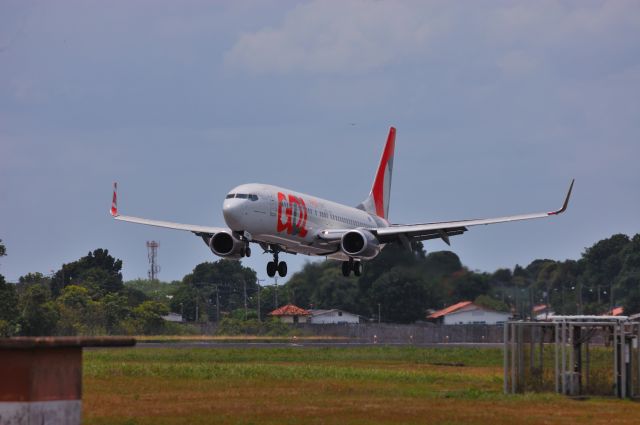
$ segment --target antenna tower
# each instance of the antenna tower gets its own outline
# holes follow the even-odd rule
[[[153,241],[147,241],[146,244],[148,252],[149,267],[148,276],[150,280],[156,280],[158,274],[160,270],[160,266],[157,263],[157,251],[160,245],[159,242]]]

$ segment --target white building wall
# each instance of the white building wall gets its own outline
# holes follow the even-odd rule
[[[359,323],[359,316],[350,313],[337,311],[331,311],[326,313],[314,316],[311,317],[310,323],[315,324],[326,324],[349,323]]]
[[[292,324],[296,323],[294,317],[295,316],[279,316],[280,321],[284,323]],[[308,316],[297,316],[298,320],[297,323],[307,323],[308,321]]]
[[[510,317],[509,313],[481,310],[483,309],[475,309],[473,310],[459,311],[446,315],[443,322],[445,325],[462,324],[495,324],[508,321]]]

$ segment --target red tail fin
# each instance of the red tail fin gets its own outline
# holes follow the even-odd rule
[[[387,219],[388,215],[394,156],[396,129],[391,126],[388,136],[376,174],[371,191],[368,198],[361,204],[358,207],[370,213],[375,214],[383,219]]]

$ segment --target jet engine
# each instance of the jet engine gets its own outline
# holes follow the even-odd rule
[[[245,244],[231,232],[227,231],[222,231],[214,234],[209,240],[208,245],[212,252],[218,256],[227,258],[238,259],[244,257]]]
[[[366,259],[372,259],[380,252],[380,244],[376,237],[370,232],[366,230],[362,230],[358,229],[349,231],[344,234],[341,239],[341,247],[342,251],[351,257]]]

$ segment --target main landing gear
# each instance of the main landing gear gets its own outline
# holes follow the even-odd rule
[[[360,275],[361,277],[362,269],[362,263],[359,261],[355,261],[351,258],[350,257],[349,261],[344,261],[342,264],[342,273],[344,277],[349,277],[349,276],[352,270],[353,271],[355,276],[359,277]]]
[[[278,251],[273,251],[274,260],[267,263],[267,275],[270,277],[274,277],[277,272],[280,277],[285,277],[287,273],[287,265],[285,261],[279,262],[278,257]]]

